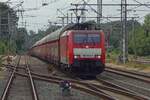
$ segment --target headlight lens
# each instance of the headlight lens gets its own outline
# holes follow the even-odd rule
[[[97,58],[101,58],[100,54],[98,57],[97,55]]]
[[[78,55],[74,55],[75,60],[76,58],[80,58],[80,56]]]
[[[74,58],[78,58],[78,56],[74,56]]]

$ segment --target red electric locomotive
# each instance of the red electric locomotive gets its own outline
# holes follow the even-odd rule
[[[30,54],[32,55],[40,58],[54,64],[58,66],[63,70],[72,72],[77,75],[90,75],[94,76],[100,73],[104,70],[105,64],[105,40],[103,31],[96,30],[78,29],[80,30],[75,29],[68,27],[70,28],[62,28],[52,33],[51,33],[39,41],[35,43],[31,49],[30,50]]]

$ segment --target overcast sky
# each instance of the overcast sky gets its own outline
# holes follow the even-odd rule
[[[24,1],[23,6],[24,9],[35,8],[39,9],[38,10],[34,10],[26,11],[24,13],[24,21],[28,22],[27,23],[27,26],[28,30],[32,30],[37,31],[39,29],[46,29],[48,26],[48,21],[61,23],[60,19],[56,18],[59,16],[63,16],[59,11],[58,13],[57,9],[63,9],[61,10],[65,15],[68,11],[69,15],[71,12],[67,10],[74,7],[69,5],[72,3],[82,3],[82,0],[12,0],[10,1],[14,3],[11,4],[12,7],[18,3],[22,1]],[[120,16],[120,10],[119,12],[120,7],[119,6],[117,7],[103,7],[103,16]],[[144,16],[149,13],[150,13],[150,8],[144,7],[140,7],[136,9],[139,10],[147,10],[145,11],[139,11],[133,12],[135,11],[128,12],[128,16],[135,16],[137,13],[140,18],[136,20],[143,22],[143,16]],[[118,0],[103,0],[103,2],[104,4],[109,3],[119,3],[122,1]],[[86,15],[89,16],[95,16],[96,18],[96,14],[88,7],[87,6],[88,12],[86,12]],[[150,3],[150,0],[136,0],[142,3]],[[87,0],[85,0],[90,2],[88,3],[96,3],[97,0]],[[134,0],[127,0],[128,3],[133,3],[135,4]],[[19,17],[20,15],[19,26],[23,25],[22,24],[22,22],[20,14]],[[42,8],[42,3],[48,3],[48,5],[43,7]],[[0,1],[4,2],[8,0],[0,0]],[[135,8],[133,7],[128,7],[128,9]],[[106,22],[108,20],[103,20],[103,22]],[[117,20],[115,19],[110,19],[113,20]],[[96,7],[92,7],[95,8],[96,10]]]

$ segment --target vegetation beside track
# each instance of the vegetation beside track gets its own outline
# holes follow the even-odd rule
[[[131,69],[133,69],[146,72],[150,72],[150,63],[146,64],[148,63],[144,63],[136,61],[133,55],[129,55],[129,62],[128,62],[125,64],[119,63],[117,59],[119,55],[117,54],[120,54],[116,51],[112,51],[114,52],[108,53],[106,59],[107,57],[106,63],[108,63],[108,65],[115,65],[119,67]],[[138,57],[141,58],[144,60],[145,59],[149,59],[149,57]]]
[[[150,51],[149,53],[150,49],[150,14],[149,14],[145,16],[144,22],[140,27],[136,27],[134,33],[134,35],[132,31],[131,33],[133,34],[128,34],[130,35],[129,40],[129,47],[128,45],[129,49],[129,53],[132,54],[134,54],[138,56],[146,56],[150,55]]]
[[[119,48],[120,46],[119,45],[115,47],[113,43],[112,45],[113,41],[112,43],[111,41],[115,40],[119,40],[117,39],[112,39],[112,40],[110,39],[110,46],[112,48],[107,49],[108,52],[107,57],[108,60],[107,61],[108,63],[112,63],[114,64],[123,66],[131,68],[136,68],[140,70],[149,70],[150,72],[150,63],[144,63],[144,62],[148,60],[148,62],[150,62],[150,32],[150,14],[149,14],[145,16],[144,23],[142,24],[137,25],[136,21],[134,22],[135,26],[134,34],[133,35],[133,31],[132,29],[128,31],[129,33],[129,47],[128,45],[129,53],[129,62],[125,64],[122,64],[118,63],[117,58],[118,60],[119,55],[121,52],[120,48]],[[117,37],[115,34],[114,37]],[[118,38],[120,38],[119,36]]]
[[[0,56],[0,71],[2,70],[1,66],[2,68],[3,57],[4,56]]]

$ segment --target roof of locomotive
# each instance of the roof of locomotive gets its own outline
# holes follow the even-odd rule
[[[82,23],[80,24],[70,24],[55,31],[42,38],[42,39],[36,42],[32,47],[45,43],[49,41],[51,41],[59,39],[59,36],[64,32],[68,30],[81,30],[90,29],[91,25],[92,24]]]

